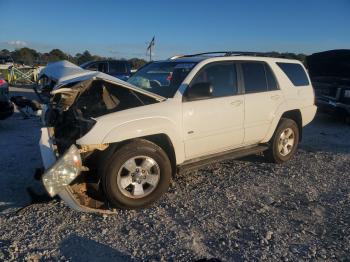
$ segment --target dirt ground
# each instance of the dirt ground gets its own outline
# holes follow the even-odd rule
[[[350,125],[321,114],[304,129],[303,141],[296,156],[289,162],[283,165],[267,164],[260,155],[237,160],[229,160],[189,174],[180,175],[175,178],[169,191],[161,200],[150,208],[134,211],[119,211],[114,215],[84,214],[73,211],[57,200],[44,203],[28,205],[32,202],[26,188],[31,187],[42,193],[41,185],[33,179],[35,168],[42,166],[38,145],[41,124],[38,118],[24,119],[17,111],[11,118],[0,122],[0,260],[11,261],[25,260],[32,261],[50,260],[59,261],[142,261],[185,261],[216,258],[225,261],[277,260],[288,261],[302,260],[327,261],[350,261]],[[11,95],[18,94],[33,98],[34,94],[27,89],[11,88]]]

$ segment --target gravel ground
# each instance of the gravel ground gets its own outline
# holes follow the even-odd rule
[[[19,209],[31,201],[25,190],[29,186],[40,188],[32,178],[34,168],[40,165],[38,145],[40,122],[36,119],[23,120],[18,113],[10,118],[0,123],[0,260],[16,261],[20,260],[39,261],[43,260],[84,261],[133,261],[148,260],[185,261],[215,258],[225,261],[278,260],[286,261],[307,260],[323,261],[350,260],[350,126],[321,114],[304,131],[304,140],[292,161],[283,165],[268,164],[259,155],[237,160],[229,160],[192,173],[177,176],[168,192],[158,203],[147,209],[135,211],[119,211],[114,215],[84,214],[73,211],[56,199],[47,203],[35,204]]]

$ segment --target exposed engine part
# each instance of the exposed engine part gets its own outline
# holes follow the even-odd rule
[[[95,144],[93,145],[81,145],[81,147],[79,151],[81,153],[85,153],[90,152],[96,150],[102,151],[108,148],[109,144]]]
[[[63,153],[78,139],[87,133],[96,123],[95,118],[111,113],[157,102],[157,100],[145,95],[137,93],[129,89],[101,80],[93,79],[88,80],[62,87],[52,92],[54,96],[51,100],[50,106],[46,113],[47,117],[47,125],[53,127],[55,131],[55,139],[59,154]],[[90,145],[82,148],[82,154],[96,149],[101,151],[107,148],[103,145]]]

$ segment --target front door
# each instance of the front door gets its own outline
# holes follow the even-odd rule
[[[233,62],[216,62],[204,66],[194,78],[189,87],[195,83],[204,82],[209,82],[213,89],[212,97],[206,99],[194,101],[187,101],[183,102],[183,135],[184,139],[186,160],[238,147],[242,144],[244,136],[244,131],[243,127],[244,121],[244,95],[239,95],[236,66]]]

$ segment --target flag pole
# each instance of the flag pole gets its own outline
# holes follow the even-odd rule
[[[149,44],[147,48],[148,51],[149,49],[149,59],[151,63],[152,60],[152,48],[154,45],[155,40],[155,36],[154,36]]]
[[[150,63],[152,60],[152,44],[150,44],[150,50],[149,48],[150,54]]]

